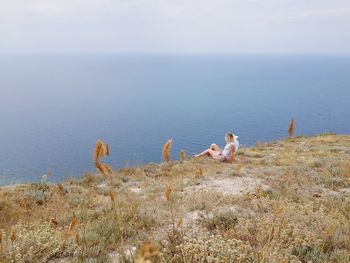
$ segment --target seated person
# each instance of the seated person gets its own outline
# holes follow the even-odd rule
[[[226,144],[223,150],[217,145],[215,144],[211,144],[210,148],[206,149],[202,153],[195,155],[195,157],[208,156],[216,160],[222,161],[233,162],[235,159],[235,152],[237,152],[239,147],[238,136],[236,136],[232,133],[226,133],[225,138]]]

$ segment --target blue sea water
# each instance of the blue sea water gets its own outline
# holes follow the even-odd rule
[[[114,168],[139,165],[143,163],[160,161],[162,144],[169,138],[173,138],[172,156],[177,159],[181,148],[190,154],[200,151],[213,142],[223,145],[225,132],[232,131],[237,134],[242,145],[252,145],[259,141],[270,141],[286,137],[290,118],[294,117],[296,121],[296,134],[311,135],[331,131],[342,134],[350,134],[350,56],[332,55],[1,55],[0,63],[0,185],[23,182],[38,182],[49,166],[53,172],[52,181],[58,181],[70,177],[79,177],[86,171],[93,171],[92,152],[95,141],[100,138],[111,145],[111,154],[106,161]]]

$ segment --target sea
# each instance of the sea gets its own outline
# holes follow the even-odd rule
[[[224,133],[233,132],[237,137],[242,147],[252,146],[259,142],[270,142],[288,137],[288,129],[291,118],[295,119],[295,135],[309,136],[327,132],[350,135],[350,55],[264,54],[225,55],[199,54],[192,55],[140,54],[33,54],[29,55],[0,55],[0,185],[33,182],[38,182],[50,169],[52,173],[48,181],[55,182],[80,177],[87,172],[95,172],[92,158],[95,141],[101,139],[110,145],[110,155],[105,160],[114,169],[139,166],[151,162],[160,163],[162,146],[169,138],[173,138],[172,159],[179,159],[179,151],[184,150],[189,156],[201,151],[214,142],[224,147]]]

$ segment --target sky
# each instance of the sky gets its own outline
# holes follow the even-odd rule
[[[142,53],[271,53],[343,53],[350,54],[350,0],[345,0],[0,0],[0,54],[25,53]]]

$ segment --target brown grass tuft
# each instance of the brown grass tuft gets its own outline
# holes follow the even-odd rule
[[[102,167],[106,175],[107,174],[112,175],[113,171],[112,169],[108,164],[104,163],[99,165],[103,166]]]
[[[171,197],[172,189],[170,185],[167,185],[164,193],[166,201],[170,201],[171,199]]]
[[[75,236],[75,241],[78,246],[80,246],[80,235],[78,231]]]
[[[96,167],[103,177],[104,176],[107,174],[105,174],[105,170],[103,165],[97,162],[95,163]]]
[[[15,231],[12,231],[10,237],[10,239],[13,243],[16,239],[16,235]]]
[[[142,260],[146,260],[152,257],[157,255],[158,253],[158,252],[157,248],[153,245],[152,245],[150,241],[145,241],[140,248],[139,255],[139,262],[145,262]]]
[[[106,154],[107,156],[110,154],[109,145],[107,144],[104,145],[104,144],[102,140],[98,140],[96,143],[94,151],[93,159],[96,167],[99,172],[100,172],[102,176],[106,176],[107,174],[112,175],[113,171],[112,169],[108,164],[104,163],[100,163],[100,158],[103,158]]]
[[[103,141],[99,139],[96,143],[95,146],[93,157],[94,162],[97,163],[99,162],[100,158],[102,158],[104,155],[105,154],[103,145]]]
[[[111,167],[108,164],[104,163],[95,163],[96,167],[98,170],[102,175],[102,176],[111,175],[112,175],[113,171]]]
[[[2,246],[3,236],[1,229],[0,230],[0,248]]]
[[[65,192],[63,184],[59,183],[58,186],[58,190],[60,194],[64,194]]]
[[[199,178],[203,176],[203,172],[202,168],[198,168],[196,171],[196,176],[194,177]]]
[[[326,226],[324,230],[325,233],[327,237],[331,237],[334,233],[336,229],[335,225],[330,224]]]
[[[294,136],[294,132],[295,128],[294,118],[292,118],[290,122],[289,129],[288,128],[289,137],[293,137]]]
[[[55,218],[51,218],[50,221],[54,226],[58,226],[59,224]]]
[[[170,152],[172,144],[172,139],[169,139],[164,145],[162,151],[163,159],[168,162],[171,160]]]
[[[180,160],[182,163],[185,159],[186,155],[184,150],[181,150],[180,155]]]
[[[279,206],[274,209],[274,213],[277,215],[283,214],[285,211],[286,210],[285,207],[281,206]]]
[[[111,189],[108,193],[109,196],[113,205],[114,207],[116,202],[115,199],[115,194]]]
[[[178,228],[183,225],[183,218],[181,217],[178,221],[176,227]]]
[[[105,147],[105,151],[107,156],[109,156],[110,152],[109,148],[109,144],[106,144]]]
[[[78,222],[78,220],[75,214],[73,212],[73,216],[69,227],[69,229],[71,232],[77,224]]]

